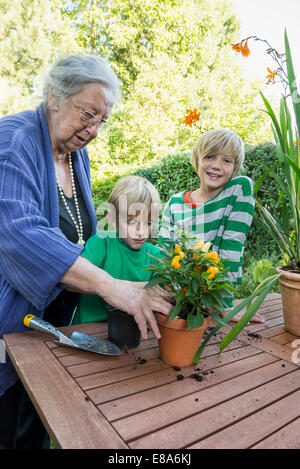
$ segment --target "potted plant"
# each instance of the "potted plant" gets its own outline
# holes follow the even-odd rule
[[[233,49],[245,56],[249,55],[250,51],[248,45],[250,39],[263,42],[267,45],[267,52],[277,65],[273,72],[269,67],[267,78],[269,83],[273,84],[279,81],[283,85],[284,93],[280,102],[279,118],[277,118],[269,102],[261,92],[261,94],[266,110],[272,121],[272,128],[277,150],[277,162],[271,162],[270,167],[260,178],[255,185],[254,190],[256,196],[265,177],[270,174],[277,180],[280,190],[279,199],[282,209],[284,223],[280,223],[276,216],[272,214],[269,208],[263,205],[257,196],[256,204],[260,217],[265,227],[273,238],[279,250],[282,254],[282,265],[276,269],[281,287],[285,329],[295,335],[300,337],[300,312],[299,308],[300,300],[300,146],[300,97],[297,86],[288,38],[285,31],[285,54],[281,54],[266,41],[252,35],[237,44],[232,44]],[[276,172],[277,168],[281,168],[282,178]],[[264,287],[271,281],[272,277],[265,280]],[[237,334],[239,329],[239,324],[237,324]],[[246,47],[247,53],[242,52]]]
[[[159,340],[160,358],[165,362],[171,365],[180,366],[190,365],[200,344],[204,333],[209,324],[211,318],[215,319],[220,326],[228,326],[222,317],[222,313],[226,307],[226,297],[230,297],[235,290],[228,279],[227,272],[217,253],[209,250],[210,243],[198,242],[191,247],[191,240],[184,232],[176,239],[176,244],[170,241],[159,243],[162,250],[162,258],[154,258],[156,262],[146,268],[154,273],[152,280],[148,282],[147,287],[159,284],[163,286],[167,285],[171,292],[174,305],[168,317],[156,312],[156,317],[161,336]]]

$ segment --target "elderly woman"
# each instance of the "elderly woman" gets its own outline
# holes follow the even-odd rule
[[[22,323],[25,314],[32,313],[41,316],[58,326],[68,324],[77,301],[77,292],[96,294],[112,305],[134,315],[144,338],[147,334],[147,321],[158,338],[159,334],[152,309],[168,314],[172,307],[161,292],[149,294],[136,284],[115,279],[80,256],[85,242],[96,230],[96,218],[91,195],[90,168],[86,145],[96,137],[99,129],[106,123],[119,91],[117,76],[102,58],[90,55],[85,56],[71,55],[56,64],[49,73],[44,88],[44,102],[34,111],[25,111],[18,114],[4,117],[0,121],[0,335],[24,330]],[[0,365],[0,446],[15,447],[43,447],[44,434],[32,411],[9,358]],[[26,432],[23,423],[33,421],[30,432]],[[19,426],[16,431],[16,420]]]

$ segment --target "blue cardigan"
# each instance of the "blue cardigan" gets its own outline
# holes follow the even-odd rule
[[[22,320],[26,314],[32,313],[43,317],[44,310],[63,289],[64,285],[58,281],[78,258],[83,248],[68,241],[59,228],[59,206],[54,163],[48,127],[43,103],[34,111],[26,111],[0,119],[0,339],[4,334],[26,330]],[[91,194],[90,167],[87,149],[82,149],[75,153],[74,166],[85,202],[92,222],[92,233],[96,232],[96,217]],[[7,355],[4,363],[0,363],[0,397],[17,379],[17,375]],[[66,317],[71,313],[66,309],[65,313]],[[0,347],[4,345],[0,342]]]

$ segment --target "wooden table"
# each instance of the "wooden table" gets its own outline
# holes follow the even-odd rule
[[[15,367],[51,437],[57,448],[102,448],[113,449],[130,448],[134,450],[149,448],[161,449],[230,448],[300,448],[300,370],[292,346],[295,337],[284,330],[280,294],[269,294],[259,311],[266,320],[265,325],[251,325],[220,355],[217,347],[224,333],[221,329],[206,348],[198,365],[185,367],[178,371],[160,361],[157,343],[152,334],[136,349],[123,352],[120,357],[108,357],[58,346],[46,335],[32,331],[4,336],[6,347]],[[106,323],[93,323],[79,326],[62,328],[67,334],[76,329],[106,338]],[[193,373],[202,377],[202,381],[192,378]],[[179,381],[179,374],[185,378]]]

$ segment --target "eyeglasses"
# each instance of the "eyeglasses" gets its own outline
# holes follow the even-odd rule
[[[104,128],[107,126],[111,126],[105,120],[99,119],[95,116],[92,112],[83,110],[79,105],[75,103],[73,99],[69,99],[80,112],[80,120],[86,125],[91,127],[97,125],[98,128]]]

